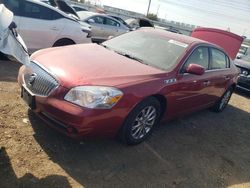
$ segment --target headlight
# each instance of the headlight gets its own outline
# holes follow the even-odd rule
[[[80,86],[78,87],[72,88],[66,95],[64,98],[65,100],[83,107],[90,108],[95,109],[93,108],[100,109],[109,109],[113,107],[121,98],[124,94],[119,90],[115,88],[111,87],[93,86]]]

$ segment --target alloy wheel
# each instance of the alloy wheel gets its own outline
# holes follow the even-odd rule
[[[136,117],[133,123],[131,130],[131,134],[134,139],[139,140],[137,139],[141,139],[144,137],[149,133],[153,126],[157,118],[157,114],[156,109],[154,106],[146,106],[146,107],[142,109]]]
[[[228,103],[230,99],[231,95],[231,91],[229,89],[222,98],[221,101],[219,108],[222,109],[224,109]]]

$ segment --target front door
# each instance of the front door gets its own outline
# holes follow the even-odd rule
[[[173,115],[179,115],[184,113],[188,113],[203,108],[207,106],[213,102],[213,94],[210,87],[214,84],[209,73],[207,71],[209,68],[209,47],[197,47],[193,52],[183,66],[179,76],[177,78],[177,87],[176,91],[173,96],[174,96],[174,101],[173,99],[171,103],[172,112],[177,114],[170,114]],[[200,65],[204,67],[206,71],[203,75],[197,75],[185,73],[185,71],[189,64],[196,64]]]

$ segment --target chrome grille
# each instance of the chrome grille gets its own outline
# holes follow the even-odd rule
[[[28,68],[32,71],[30,73],[26,73],[24,76],[24,79],[25,85],[33,94],[43,96],[49,96],[54,89],[59,85],[56,79],[52,76],[46,71],[34,62],[31,62],[29,66],[28,64]]]

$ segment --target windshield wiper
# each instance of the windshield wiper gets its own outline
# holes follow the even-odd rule
[[[100,44],[99,45],[105,48],[113,51],[111,48],[106,45],[105,45],[102,43]]]
[[[101,46],[105,48],[113,51],[118,54],[126,57],[137,61],[143,64],[148,65],[147,63],[146,63],[141,59],[130,54],[129,54],[115,50],[114,50],[103,44],[100,44]]]
[[[124,53],[125,52],[114,51],[117,53],[128,58],[135,60],[143,64],[146,64],[147,65],[143,60],[130,54]]]

